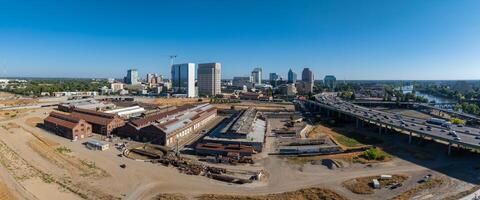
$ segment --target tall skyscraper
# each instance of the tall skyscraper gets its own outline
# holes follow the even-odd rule
[[[302,72],[302,81],[307,82],[312,82],[313,84],[314,80],[314,76],[312,71],[308,68],[304,68]]]
[[[198,80],[197,82],[199,95],[203,95],[214,96],[221,93],[221,64],[219,63],[205,63],[203,64],[198,64],[197,76]]]
[[[188,98],[189,97],[195,97],[195,64],[193,63],[186,63],[182,64],[176,64],[172,65],[171,73],[171,77],[172,87],[174,91],[174,93],[179,94],[186,94]]]
[[[251,82],[255,84],[261,84],[262,82],[262,69],[260,68],[254,68],[254,69],[251,73]]]
[[[287,81],[287,83],[296,83],[297,81],[297,74],[290,69],[288,72]]]
[[[302,81],[297,83],[297,90],[301,93],[306,94],[313,93],[314,80],[314,76],[312,71],[308,68],[304,68],[302,72]]]
[[[124,79],[124,81],[127,85],[128,84],[134,85],[139,84],[138,77],[138,73],[137,69],[130,69],[127,71],[127,75]]]
[[[280,77],[277,73],[270,73],[269,76],[269,81],[271,85],[275,87],[277,85],[277,81],[281,78]]]

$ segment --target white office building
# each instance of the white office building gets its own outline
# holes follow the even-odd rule
[[[254,68],[254,69],[251,73],[251,82],[255,84],[261,84],[262,82],[262,69],[260,68]]]

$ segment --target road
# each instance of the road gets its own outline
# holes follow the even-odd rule
[[[315,96],[317,105],[338,112],[355,117],[364,121],[369,121],[367,122],[382,124],[382,126],[387,126],[422,135],[447,142],[452,144],[456,144],[471,148],[480,149],[480,129],[457,125],[453,125],[449,127],[445,127],[427,122],[427,120],[418,118],[410,117],[399,114],[390,113],[356,105],[342,100],[333,93],[323,93]]]

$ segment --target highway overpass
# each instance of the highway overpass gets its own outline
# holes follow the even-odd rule
[[[330,93],[327,94],[316,95],[316,101],[304,100],[300,102],[311,112],[320,112],[324,113],[328,116],[331,116],[335,114],[348,116],[356,121],[356,125],[359,126],[364,123],[372,124],[378,127],[380,135],[385,129],[393,129],[402,133],[408,134],[409,138],[410,143],[414,134],[422,138],[428,137],[448,144],[448,154],[450,154],[452,146],[480,150],[480,129],[470,127],[458,126],[454,125],[449,128],[436,125],[430,124],[424,119],[415,118],[393,113],[385,112],[357,105],[344,101]],[[451,134],[454,132],[457,137]]]

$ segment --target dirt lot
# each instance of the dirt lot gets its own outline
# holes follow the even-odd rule
[[[394,200],[407,200],[412,198],[416,193],[426,190],[432,189],[439,186],[443,183],[443,180],[441,179],[431,179],[426,182],[422,184],[410,189],[399,195],[391,199]]]
[[[379,175],[375,176],[371,176],[358,178],[348,180],[342,183],[343,186],[352,192],[358,194],[373,194],[375,191],[372,184],[372,180],[375,179],[379,180],[380,186],[381,187],[385,187],[389,185],[401,183],[403,183],[408,177],[404,175],[392,175],[391,179],[384,180],[380,179]]]
[[[179,106],[187,104],[197,103],[208,102],[208,99],[202,99],[202,101],[200,101],[196,98],[156,98],[158,99],[150,100],[146,100],[143,102],[148,103],[149,103],[157,105],[172,105]]]
[[[346,198],[338,194],[331,190],[322,188],[306,188],[308,189],[303,189],[291,192],[287,192],[276,194],[272,194],[260,196],[244,196],[222,195],[202,195],[197,199],[202,200],[293,200],[291,199],[300,200],[347,200]]]
[[[27,105],[34,104],[38,102],[38,100],[34,99],[14,99],[12,100],[0,100],[0,106],[10,106]]]
[[[320,198],[319,191],[333,191],[337,194],[349,199],[389,199],[420,186],[416,181],[428,173],[443,179],[444,183],[431,189],[421,188],[409,193],[421,199],[439,199],[472,188],[474,184],[478,184],[478,172],[470,166],[478,166],[479,155],[462,154],[454,149],[454,156],[446,156],[446,147],[436,143],[424,142],[415,139],[412,144],[408,145],[406,137],[398,134],[385,134],[379,137],[383,140],[376,144],[392,155],[393,159],[387,162],[366,164],[344,161],[345,165],[341,168],[332,170],[320,165],[316,165],[306,162],[301,165],[290,163],[276,156],[266,156],[252,165],[220,166],[235,169],[254,170],[265,169],[270,176],[265,180],[243,185],[232,185],[199,176],[191,176],[179,173],[176,169],[146,162],[142,162],[118,156],[121,152],[113,147],[113,142],[109,143],[111,148],[105,151],[93,151],[86,148],[82,144],[86,139],[73,142],[31,125],[39,119],[43,119],[50,110],[43,108],[29,112],[25,115],[1,121],[0,125],[15,123],[20,127],[11,127],[10,130],[0,127],[0,176],[5,169],[15,182],[4,182],[11,188],[17,184],[14,194],[27,199],[151,199],[166,193],[179,194],[188,198],[210,194],[202,197],[242,199],[267,199],[296,198],[303,199]],[[410,177],[401,188],[392,191],[382,190],[369,195],[356,194],[342,187],[342,183],[353,178],[378,175],[379,174],[401,174]],[[348,139],[353,138],[361,144],[370,144],[374,134],[379,134],[374,130],[353,130],[350,135],[343,135]],[[411,155],[411,151],[420,150],[436,153],[435,159],[423,160]],[[330,127],[332,132],[341,135],[337,130],[343,130],[341,126]],[[340,159],[343,155],[332,155],[322,157]],[[272,137],[267,137],[267,144],[271,142]],[[125,164],[127,168],[121,168],[120,164]],[[298,191],[288,193],[284,191]],[[227,196],[232,194],[238,197]],[[2,180],[7,180],[1,175]],[[248,197],[243,195],[254,195]]]

